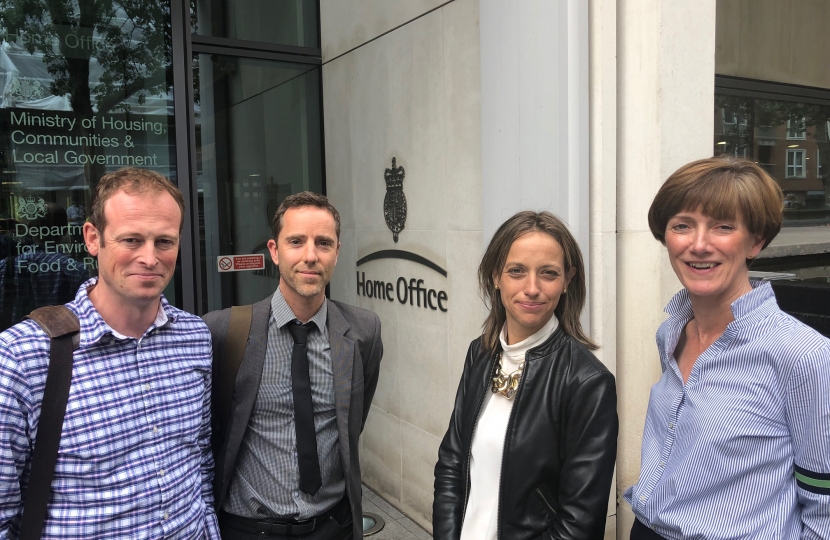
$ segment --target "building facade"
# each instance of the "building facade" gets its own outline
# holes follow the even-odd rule
[[[583,249],[589,276],[589,298],[582,322],[601,347],[597,355],[618,378],[620,433],[615,488],[609,496],[607,538],[626,538],[634,516],[619,495],[637,480],[648,390],[661,374],[654,337],[668,299],[680,288],[662,247],[648,231],[646,212],[659,186],[675,169],[691,160],[724,153],[756,160],[777,179],[785,193],[785,228],[758,262],[758,269],[784,271],[826,283],[830,274],[830,68],[822,23],[830,18],[829,0],[706,0],[685,3],[660,0],[268,0],[120,1],[97,11],[69,3],[64,14],[41,0],[0,0],[0,177],[0,230],[3,329],[37,306],[66,301],[96,268],[80,237],[95,182],[105,172],[127,165],[149,167],[174,179],[187,197],[187,212],[179,268],[166,296],[178,306],[197,313],[258,300],[275,289],[278,274],[265,253],[272,215],[285,195],[307,189],[326,192],[342,214],[341,250],[330,296],[379,313],[385,347],[379,385],[360,446],[364,481],[396,507],[430,530],[434,463],[448,421],[468,344],[479,334],[486,309],[476,290],[476,269],[484,247],[500,222],[521,209],[550,210],[565,219]]]

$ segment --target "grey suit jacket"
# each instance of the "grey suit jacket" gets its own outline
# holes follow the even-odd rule
[[[326,299],[328,315],[327,323],[333,368],[336,413],[341,461],[346,481],[346,491],[351,505],[355,538],[362,538],[361,477],[358,450],[358,441],[367,417],[378,379],[379,367],[383,351],[379,318],[374,312]],[[253,317],[247,345],[236,379],[229,420],[225,430],[220,430],[214,421],[213,445],[215,464],[214,490],[217,510],[221,510],[234,471],[238,452],[244,436],[261,381],[267,343],[271,296],[253,305]],[[230,319],[230,308],[205,314],[204,319],[211,331],[215,364],[223,349]]]

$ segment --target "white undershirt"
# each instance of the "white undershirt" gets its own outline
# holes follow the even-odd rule
[[[461,533],[461,540],[497,540],[498,504],[502,458],[507,427],[514,400],[509,400],[499,394],[494,394],[488,388],[473,437],[470,459],[470,493]],[[544,342],[558,328],[558,321],[555,315],[541,329],[527,339],[513,345],[507,345],[505,341],[506,325],[501,332],[500,339],[502,348],[501,367],[507,375],[513,372],[525,361],[525,353],[530,349]]]

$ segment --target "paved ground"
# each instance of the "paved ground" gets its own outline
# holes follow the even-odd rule
[[[363,510],[380,516],[386,523],[385,527],[378,533],[367,538],[374,540],[431,540],[431,535],[422,529],[412,521],[381,498],[364,484],[363,489]]]

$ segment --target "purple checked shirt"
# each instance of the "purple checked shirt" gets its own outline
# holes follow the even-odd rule
[[[210,445],[211,344],[209,331],[200,318],[172,307],[162,296],[158,316],[142,337],[136,339],[118,334],[101,318],[88,298],[87,289],[97,284],[95,278],[84,283],[68,307],[79,316],[81,331],[80,346],[75,352],[71,386],[43,538],[93,540],[119,538],[219,539],[212,494],[213,462]],[[36,438],[48,365],[49,338],[34,322],[27,320],[0,334],[0,540],[17,538],[22,509],[21,492],[27,488],[33,443]]]

